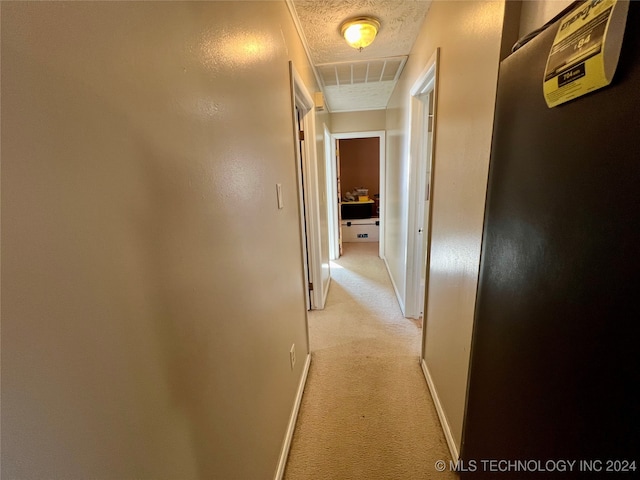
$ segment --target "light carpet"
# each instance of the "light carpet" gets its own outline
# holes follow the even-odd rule
[[[309,312],[309,326],[312,361],[284,476],[285,480],[322,479],[458,479],[457,475],[449,471],[448,466],[451,459],[435,408],[419,363],[421,336],[420,328],[402,315],[383,261],[377,255],[378,243],[346,243],[344,247],[344,255],[330,267],[332,279],[325,310]],[[446,472],[437,472],[435,465],[437,460],[445,460],[447,467]]]

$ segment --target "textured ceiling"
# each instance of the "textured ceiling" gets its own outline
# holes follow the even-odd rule
[[[335,63],[340,70],[352,62],[356,66],[368,63],[363,61],[379,60],[383,61],[389,57],[401,57],[409,54],[432,0],[290,0],[312,61],[318,72],[322,69],[331,68]],[[330,84],[322,85],[328,106],[331,111],[343,111],[366,110],[386,107],[397,78],[394,73],[395,78],[377,78],[372,77],[365,82],[348,82],[340,85]],[[368,15],[378,18],[382,24],[375,42],[360,52],[348,46],[340,34],[339,28],[342,22],[351,17]],[[322,82],[324,75],[318,75]],[[400,68],[405,64],[403,60]]]

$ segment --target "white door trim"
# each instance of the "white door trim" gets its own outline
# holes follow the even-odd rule
[[[331,159],[335,163],[336,156],[336,140],[346,139],[367,138],[379,138],[379,169],[380,167],[379,182],[380,207],[379,216],[379,254],[380,258],[385,258],[385,246],[386,192],[386,133],[383,129],[379,131],[351,132],[343,133],[336,133],[331,135]],[[335,184],[337,180],[335,169],[331,176],[327,175],[327,178]],[[330,242],[338,243],[337,234],[331,238]],[[333,201],[337,212],[337,193]]]
[[[428,284],[428,270],[431,236],[431,210],[433,194],[433,170],[432,166],[435,153],[435,135],[426,135],[429,118],[428,100],[431,95],[433,103],[432,132],[435,132],[435,111],[437,104],[437,75],[439,59],[439,49],[436,49],[410,91],[410,149],[408,207],[408,228],[406,258],[406,283],[405,316],[417,319],[420,315],[420,306],[425,297]],[[429,196],[428,212],[424,212],[427,192],[427,183],[430,191]],[[423,260],[425,254],[427,261],[427,272],[423,271],[424,267]],[[426,301],[424,301],[423,317],[426,321]],[[425,285],[421,286],[422,275],[425,275]],[[422,329],[424,337],[426,327]],[[425,213],[427,218],[425,223]]]
[[[330,260],[335,260],[339,258],[338,225],[337,184],[336,158],[332,151],[335,150],[335,140],[332,140],[332,136],[326,124],[324,124],[325,165],[326,181],[327,215],[329,241],[329,256]]]
[[[301,226],[301,239],[303,251],[303,263],[305,272],[305,292],[308,288],[307,278],[313,283],[314,288],[309,294],[310,302],[309,309],[324,309],[325,297],[322,279],[321,250],[321,238],[317,159],[315,139],[315,111],[313,99],[296,70],[292,62],[289,62],[290,68],[292,95],[292,108],[296,162],[299,192],[299,210]],[[301,125],[306,135],[306,139],[302,142],[303,146],[302,159],[298,145],[298,137],[296,113],[296,106],[301,113]]]

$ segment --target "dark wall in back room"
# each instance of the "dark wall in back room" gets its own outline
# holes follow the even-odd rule
[[[374,194],[379,193],[379,138],[375,137],[373,138],[367,138],[345,139],[340,140],[340,149],[341,187],[343,199],[345,193],[361,187],[369,189],[369,196],[373,199]]]

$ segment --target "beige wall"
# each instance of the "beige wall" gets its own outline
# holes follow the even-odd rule
[[[407,196],[408,184],[408,106],[405,101],[410,87],[406,83],[412,80],[403,78],[408,74],[406,69],[401,76],[388,105],[386,121],[386,158],[385,187],[386,197],[384,201],[386,220],[384,232],[384,241],[385,249],[384,256],[388,270],[394,285],[397,297],[403,311],[406,292],[406,254],[408,210],[408,200]]]
[[[387,260],[397,285],[402,283],[405,276],[403,247],[406,243],[406,229],[395,231],[390,225],[402,226],[407,210],[405,191],[408,183],[408,163],[409,91],[437,47],[441,48],[435,140],[431,257],[427,303],[425,356],[428,367],[456,446],[460,448],[465,402],[469,355],[477,281],[498,66],[503,24],[504,2],[433,2],[389,106],[387,123],[388,141],[388,217]]]
[[[331,120],[331,133],[345,133],[371,131],[381,131],[385,129],[386,123],[386,110],[375,110],[371,111],[341,112],[330,114]]]
[[[314,80],[284,2],[142,2],[2,3],[2,478],[272,479],[308,350],[288,60],[292,60],[310,87]],[[283,184],[285,209],[277,209],[275,183]],[[289,348],[296,343],[298,362],[294,371],[289,368]]]

